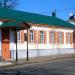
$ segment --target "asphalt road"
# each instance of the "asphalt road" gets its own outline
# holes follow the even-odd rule
[[[23,65],[17,66],[1,69],[0,70],[0,75],[75,75],[75,58],[71,59],[68,59],[56,61],[50,62],[52,61],[48,62],[35,64],[25,65],[27,64]]]

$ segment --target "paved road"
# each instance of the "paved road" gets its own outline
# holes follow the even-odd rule
[[[36,64],[26,65],[22,65],[8,68],[2,69],[0,69],[0,75],[75,75],[75,59],[73,58],[74,59],[60,60],[61,61],[48,62]]]

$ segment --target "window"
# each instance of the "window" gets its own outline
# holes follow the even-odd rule
[[[50,32],[50,43],[54,43],[54,32]]]
[[[70,43],[70,33],[68,33],[67,37],[68,35],[68,43]]]
[[[40,31],[40,43],[44,43],[44,32],[42,31]]]
[[[17,31],[17,41],[20,42],[21,41],[20,32],[21,31]]]
[[[30,42],[34,42],[34,35],[32,34],[34,34],[32,30],[30,30]]]
[[[59,32],[58,35],[59,39],[58,37],[59,43],[62,43],[62,32]]]
[[[24,33],[24,41],[27,41],[27,33]]]

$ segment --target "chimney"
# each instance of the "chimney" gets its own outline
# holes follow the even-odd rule
[[[74,20],[74,13],[70,13],[69,16],[69,20]]]
[[[52,14],[53,17],[56,17],[56,11],[53,11]]]

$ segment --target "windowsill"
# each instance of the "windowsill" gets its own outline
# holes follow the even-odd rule
[[[33,42],[27,42],[30,44],[36,44]]]

